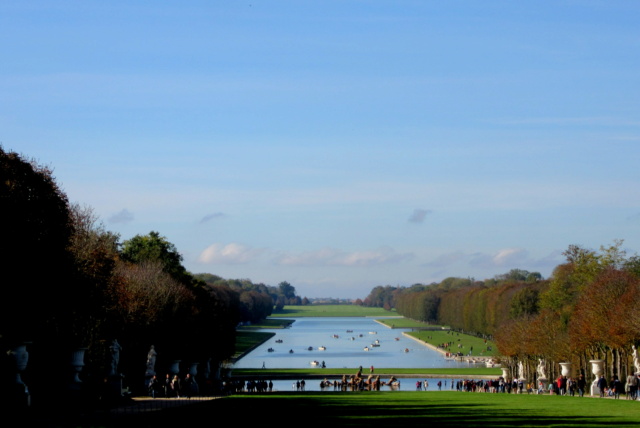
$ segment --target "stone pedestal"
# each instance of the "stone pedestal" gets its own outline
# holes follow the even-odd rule
[[[509,375],[508,368],[504,367],[501,368],[502,372],[502,376],[505,380],[509,378]]]
[[[27,367],[28,360],[27,343],[22,343],[11,348],[7,353],[9,357],[13,362],[15,366],[15,376],[13,385],[7,387],[11,391],[9,401],[6,403],[10,409],[24,409],[30,407],[30,394],[27,386],[23,381],[21,375]]]
[[[537,393],[544,393],[548,392],[548,379],[546,378],[538,378]]]
[[[595,376],[595,378],[591,385],[590,392],[592,396],[600,396],[600,389],[597,385],[598,380],[602,374],[604,369],[604,360],[598,359],[588,361],[592,364],[592,372]]]

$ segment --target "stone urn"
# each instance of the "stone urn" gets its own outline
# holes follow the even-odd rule
[[[566,377],[570,377],[571,375],[571,363],[569,362],[562,362],[558,364],[561,366],[561,372],[562,376]]]
[[[592,366],[592,373],[596,376],[596,380],[603,374],[604,366],[604,360],[600,359],[593,359],[595,360],[590,360],[589,362]]]
[[[179,374],[180,369],[179,365],[180,365],[181,360],[175,360],[173,361],[172,361],[169,367],[169,370],[171,374],[175,375]]]
[[[85,364],[84,359],[85,353],[88,348],[77,348],[72,352],[71,356],[71,360],[70,364],[73,370],[72,386],[76,386],[81,385],[82,381],[79,376]]]
[[[189,373],[190,373],[192,377],[193,377],[197,376],[199,363],[195,362],[190,364]]]

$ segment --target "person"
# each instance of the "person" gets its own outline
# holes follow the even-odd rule
[[[597,382],[597,387],[599,388],[600,394],[600,398],[605,397],[606,390],[608,385],[607,386],[607,382],[603,375],[601,375]]]
[[[192,374],[188,373],[185,376],[183,385],[182,383],[181,386],[181,392],[182,390],[184,396],[189,399],[195,394],[196,390],[196,386],[195,379],[190,375]]]
[[[159,382],[156,375],[153,375],[151,379],[149,380],[148,389],[149,396],[153,397],[151,398],[156,398],[157,391],[159,384]]]
[[[635,345],[632,345],[632,350],[633,362],[635,369],[635,373],[640,373],[640,360],[639,358],[637,349]]]
[[[567,389],[570,396],[575,396],[575,392],[576,386],[575,380],[571,377],[570,376],[567,380]]]
[[[611,382],[611,388],[613,392],[613,395],[614,399],[619,399],[620,394],[623,392],[623,385],[617,375],[614,375],[614,376]]]
[[[164,397],[169,398],[171,395],[171,379],[170,374],[167,373],[165,377],[163,388],[164,393]]]
[[[577,387],[579,394],[580,397],[583,397],[586,389],[586,380],[584,374],[580,374],[577,381]]]
[[[180,398],[181,394],[181,383],[180,379],[176,373],[171,381],[170,388],[171,386],[171,394],[173,397]]]
[[[635,399],[635,395],[637,390],[637,378],[634,373],[629,373],[626,379],[625,388],[626,386],[626,398],[629,399]]]

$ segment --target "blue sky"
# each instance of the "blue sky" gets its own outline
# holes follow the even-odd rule
[[[71,201],[92,207],[108,229],[125,239],[155,230],[177,246],[188,270],[276,285],[287,280],[302,297],[364,298],[377,285],[407,286],[455,277],[491,278],[515,268],[539,272],[547,278],[563,259],[561,252],[574,243],[593,250],[621,238],[629,255],[640,251],[640,3],[631,1],[216,1],[0,1],[0,144],[50,167]]]

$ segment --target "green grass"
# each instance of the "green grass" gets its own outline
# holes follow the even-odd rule
[[[423,328],[430,329],[440,329],[443,327],[436,325],[434,325],[410,319],[402,317],[398,318],[386,319],[381,319],[378,321],[392,328],[414,328],[419,329]]]
[[[253,324],[239,327],[238,330],[245,330],[268,329],[273,329],[286,328],[290,326],[294,321],[294,320],[285,319],[281,318],[269,318],[264,320],[257,324]]]
[[[399,316],[395,310],[389,311],[379,308],[373,308],[354,305],[343,305],[319,305],[297,306],[285,306],[282,311],[274,312],[270,318],[275,318],[318,317],[374,317]]]
[[[616,426],[637,427],[640,423],[640,403],[623,399],[618,400],[584,397],[476,393],[449,391],[383,391],[331,392],[291,392],[267,394],[240,394],[216,400],[165,410],[161,413],[132,416],[125,419],[112,421],[110,426],[143,428],[148,427],[172,427],[204,421],[215,424],[225,416],[235,418],[244,426],[278,426],[292,423],[318,426],[379,427],[414,427],[418,426],[482,428],[491,427],[559,427],[598,428]]]
[[[482,338],[461,333],[451,332],[439,330],[433,331],[421,331],[407,332],[406,334],[421,340],[431,345],[436,346],[449,342],[453,344],[448,349],[453,353],[461,352],[466,356],[473,346],[472,356],[498,356],[497,347],[494,342],[487,340],[486,344]],[[487,349],[491,346],[491,352]],[[458,348],[459,343],[462,347]]]
[[[236,346],[234,358],[238,358],[240,356],[256,347],[265,342],[275,335],[275,333],[269,332],[245,331],[240,330],[236,332]]]

